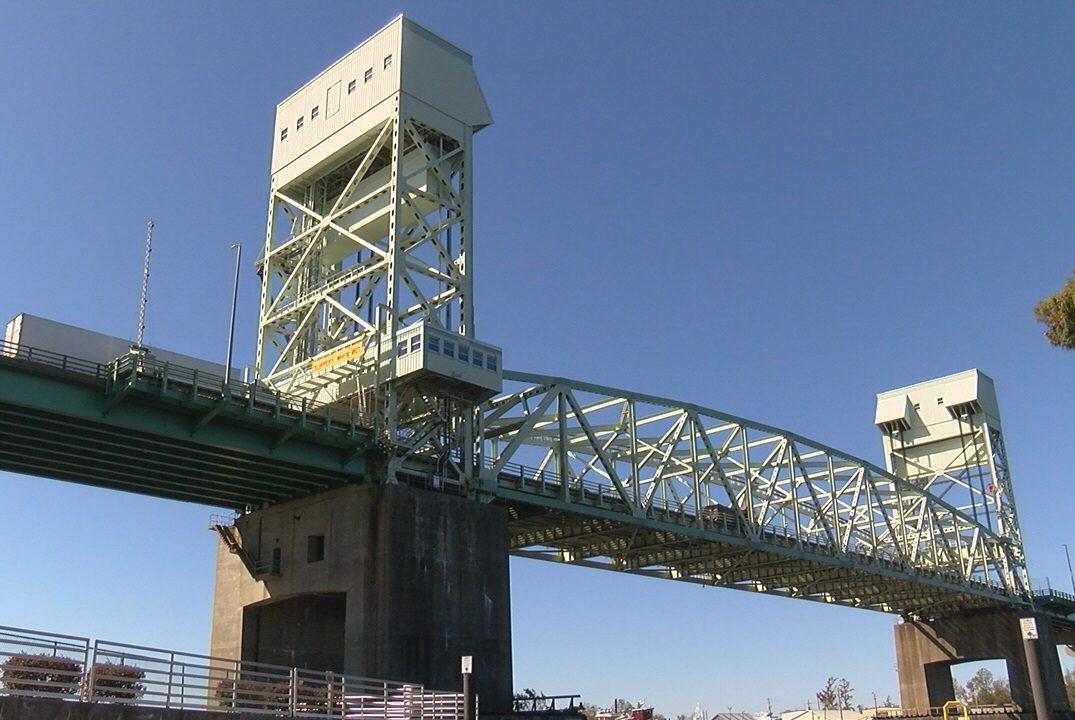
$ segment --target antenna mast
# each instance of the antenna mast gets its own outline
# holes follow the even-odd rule
[[[145,249],[144,262],[142,276],[138,321],[135,342],[136,348],[141,348],[145,326],[145,314],[148,297],[148,287],[150,260],[152,249],[152,237],[154,225],[154,221],[151,217],[146,223]]]

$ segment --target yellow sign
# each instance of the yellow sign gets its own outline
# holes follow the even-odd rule
[[[342,346],[322,354],[312,359],[311,364],[311,375],[317,376],[347,363],[361,360],[365,350],[365,338],[359,338]]]

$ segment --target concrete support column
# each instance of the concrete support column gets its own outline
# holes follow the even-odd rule
[[[218,555],[212,648],[213,655],[276,662],[291,658],[300,666],[389,680],[420,683],[437,690],[461,690],[460,657],[474,655],[473,691],[479,695],[482,708],[490,712],[510,712],[512,691],[507,515],[502,508],[436,492],[393,485],[355,485],[254,512],[237,521],[243,547],[255,558],[267,558],[277,552],[282,559],[280,574],[254,579],[236,556],[222,550]]]
[[[923,710],[930,707],[937,707],[954,698],[951,666],[966,662],[998,659],[1005,660],[1013,702],[1028,711],[1035,707],[1031,678],[1019,626],[1020,613],[1010,610],[994,610],[971,613],[928,621],[909,621],[898,624],[895,629],[895,642],[900,685],[901,703],[905,708]],[[1055,638],[1048,619],[1039,615],[1038,622],[1042,639],[1036,643],[1034,659],[1040,669],[1044,694],[1050,712],[1070,712],[1058,656],[1055,651]]]

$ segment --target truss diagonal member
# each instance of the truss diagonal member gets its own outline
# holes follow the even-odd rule
[[[576,418],[589,441],[592,449],[599,458],[609,478],[616,488],[621,498],[628,506],[635,507],[630,496],[621,481],[614,465],[608,457],[603,446],[599,443],[597,438],[594,434],[586,417],[572,391],[568,389],[565,394],[567,400]]]

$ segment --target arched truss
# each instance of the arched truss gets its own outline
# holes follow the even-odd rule
[[[485,403],[479,415],[481,478],[486,490],[542,509],[528,518],[513,509],[517,530],[512,548],[521,555],[911,614],[923,614],[967,600],[1017,601],[1025,592],[1020,580],[1021,553],[1013,552],[1012,543],[940,499],[874,465],[792,433],[699,406],[558,378],[505,371],[506,393]],[[714,543],[730,543],[729,553],[717,552]]]

